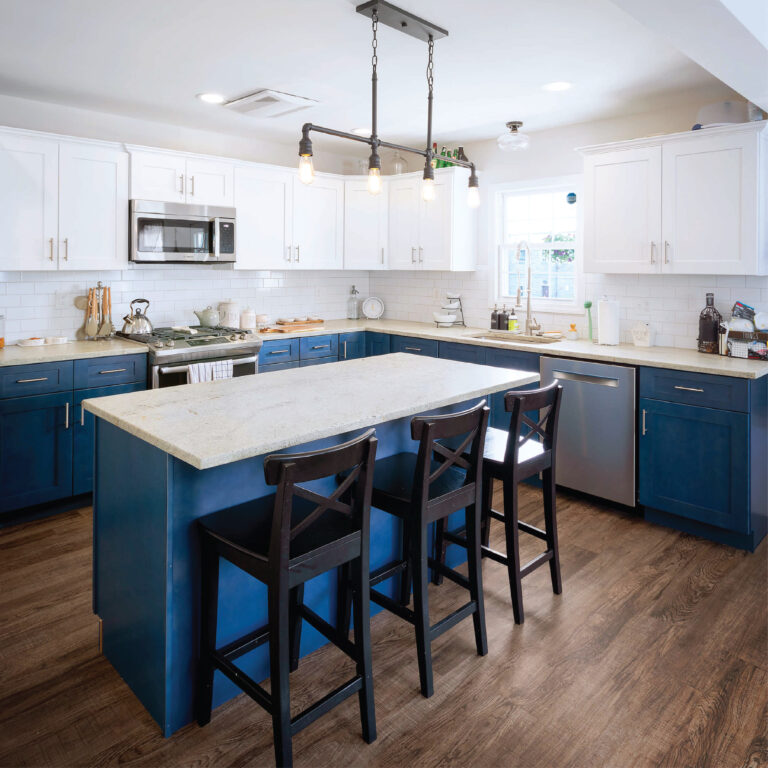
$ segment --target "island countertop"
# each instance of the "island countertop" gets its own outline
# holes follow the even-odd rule
[[[535,373],[399,353],[346,361],[332,365],[305,367],[259,375],[84,400],[85,410],[200,470],[264,454],[498,392],[536,382],[539,374]]]

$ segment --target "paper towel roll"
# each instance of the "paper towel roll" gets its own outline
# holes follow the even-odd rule
[[[620,342],[620,306],[618,301],[605,299],[598,300],[598,342],[603,345],[618,345]]]

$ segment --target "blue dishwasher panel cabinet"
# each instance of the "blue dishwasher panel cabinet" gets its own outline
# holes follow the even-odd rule
[[[438,356],[438,342],[434,340],[423,339],[414,337],[399,336],[393,335],[391,338],[391,353],[401,352],[436,357]]]
[[[83,400],[144,390],[147,386],[143,382],[86,389],[75,391],[74,398],[73,434],[74,445],[73,450],[73,471],[72,475],[73,495],[92,492],[93,488],[94,444],[94,415],[85,411],[82,404]]]
[[[267,366],[279,363],[291,362],[299,360],[299,338],[293,338],[291,339],[277,339],[265,341],[260,349],[258,362],[260,371],[263,366]]]
[[[441,341],[439,344],[439,357],[446,359],[481,364],[485,364],[487,351],[485,347],[475,345],[451,342],[445,342]]]
[[[391,336],[385,333],[365,331],[365,356],[376,356],[391,353]]]
[[[300,352],[299,357],[302,361],[316,358],[333,357],[338,357],[338,335],[328,335],[304,337],[300,338]]]
[[[72,433],[74,413],[70,378],[70,390],[66,392],[0,400],[0,513],[72,496],[72,464],[73,444]]]
[[[338,354],[339,360],[362,358],[366,356],[366,332],[351,332],[338,334]]]

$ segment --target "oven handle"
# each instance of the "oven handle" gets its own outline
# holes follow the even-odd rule
[[[188,371],[189,364],[185,365],[177,366],[159,367],[159,374],[179,373]],[[258,355],[254,356],[239,358],[235,358],[232,360],[233,366],[243,364],[256,363],[258,359]]]

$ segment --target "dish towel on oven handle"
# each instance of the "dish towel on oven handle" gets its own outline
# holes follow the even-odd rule
[[[230,359],[209,362],[193,363],[188,365],[187,372],[187,383],[199,383],[209,381],[224,379],[229,379],[233,377],[233,361]]]

